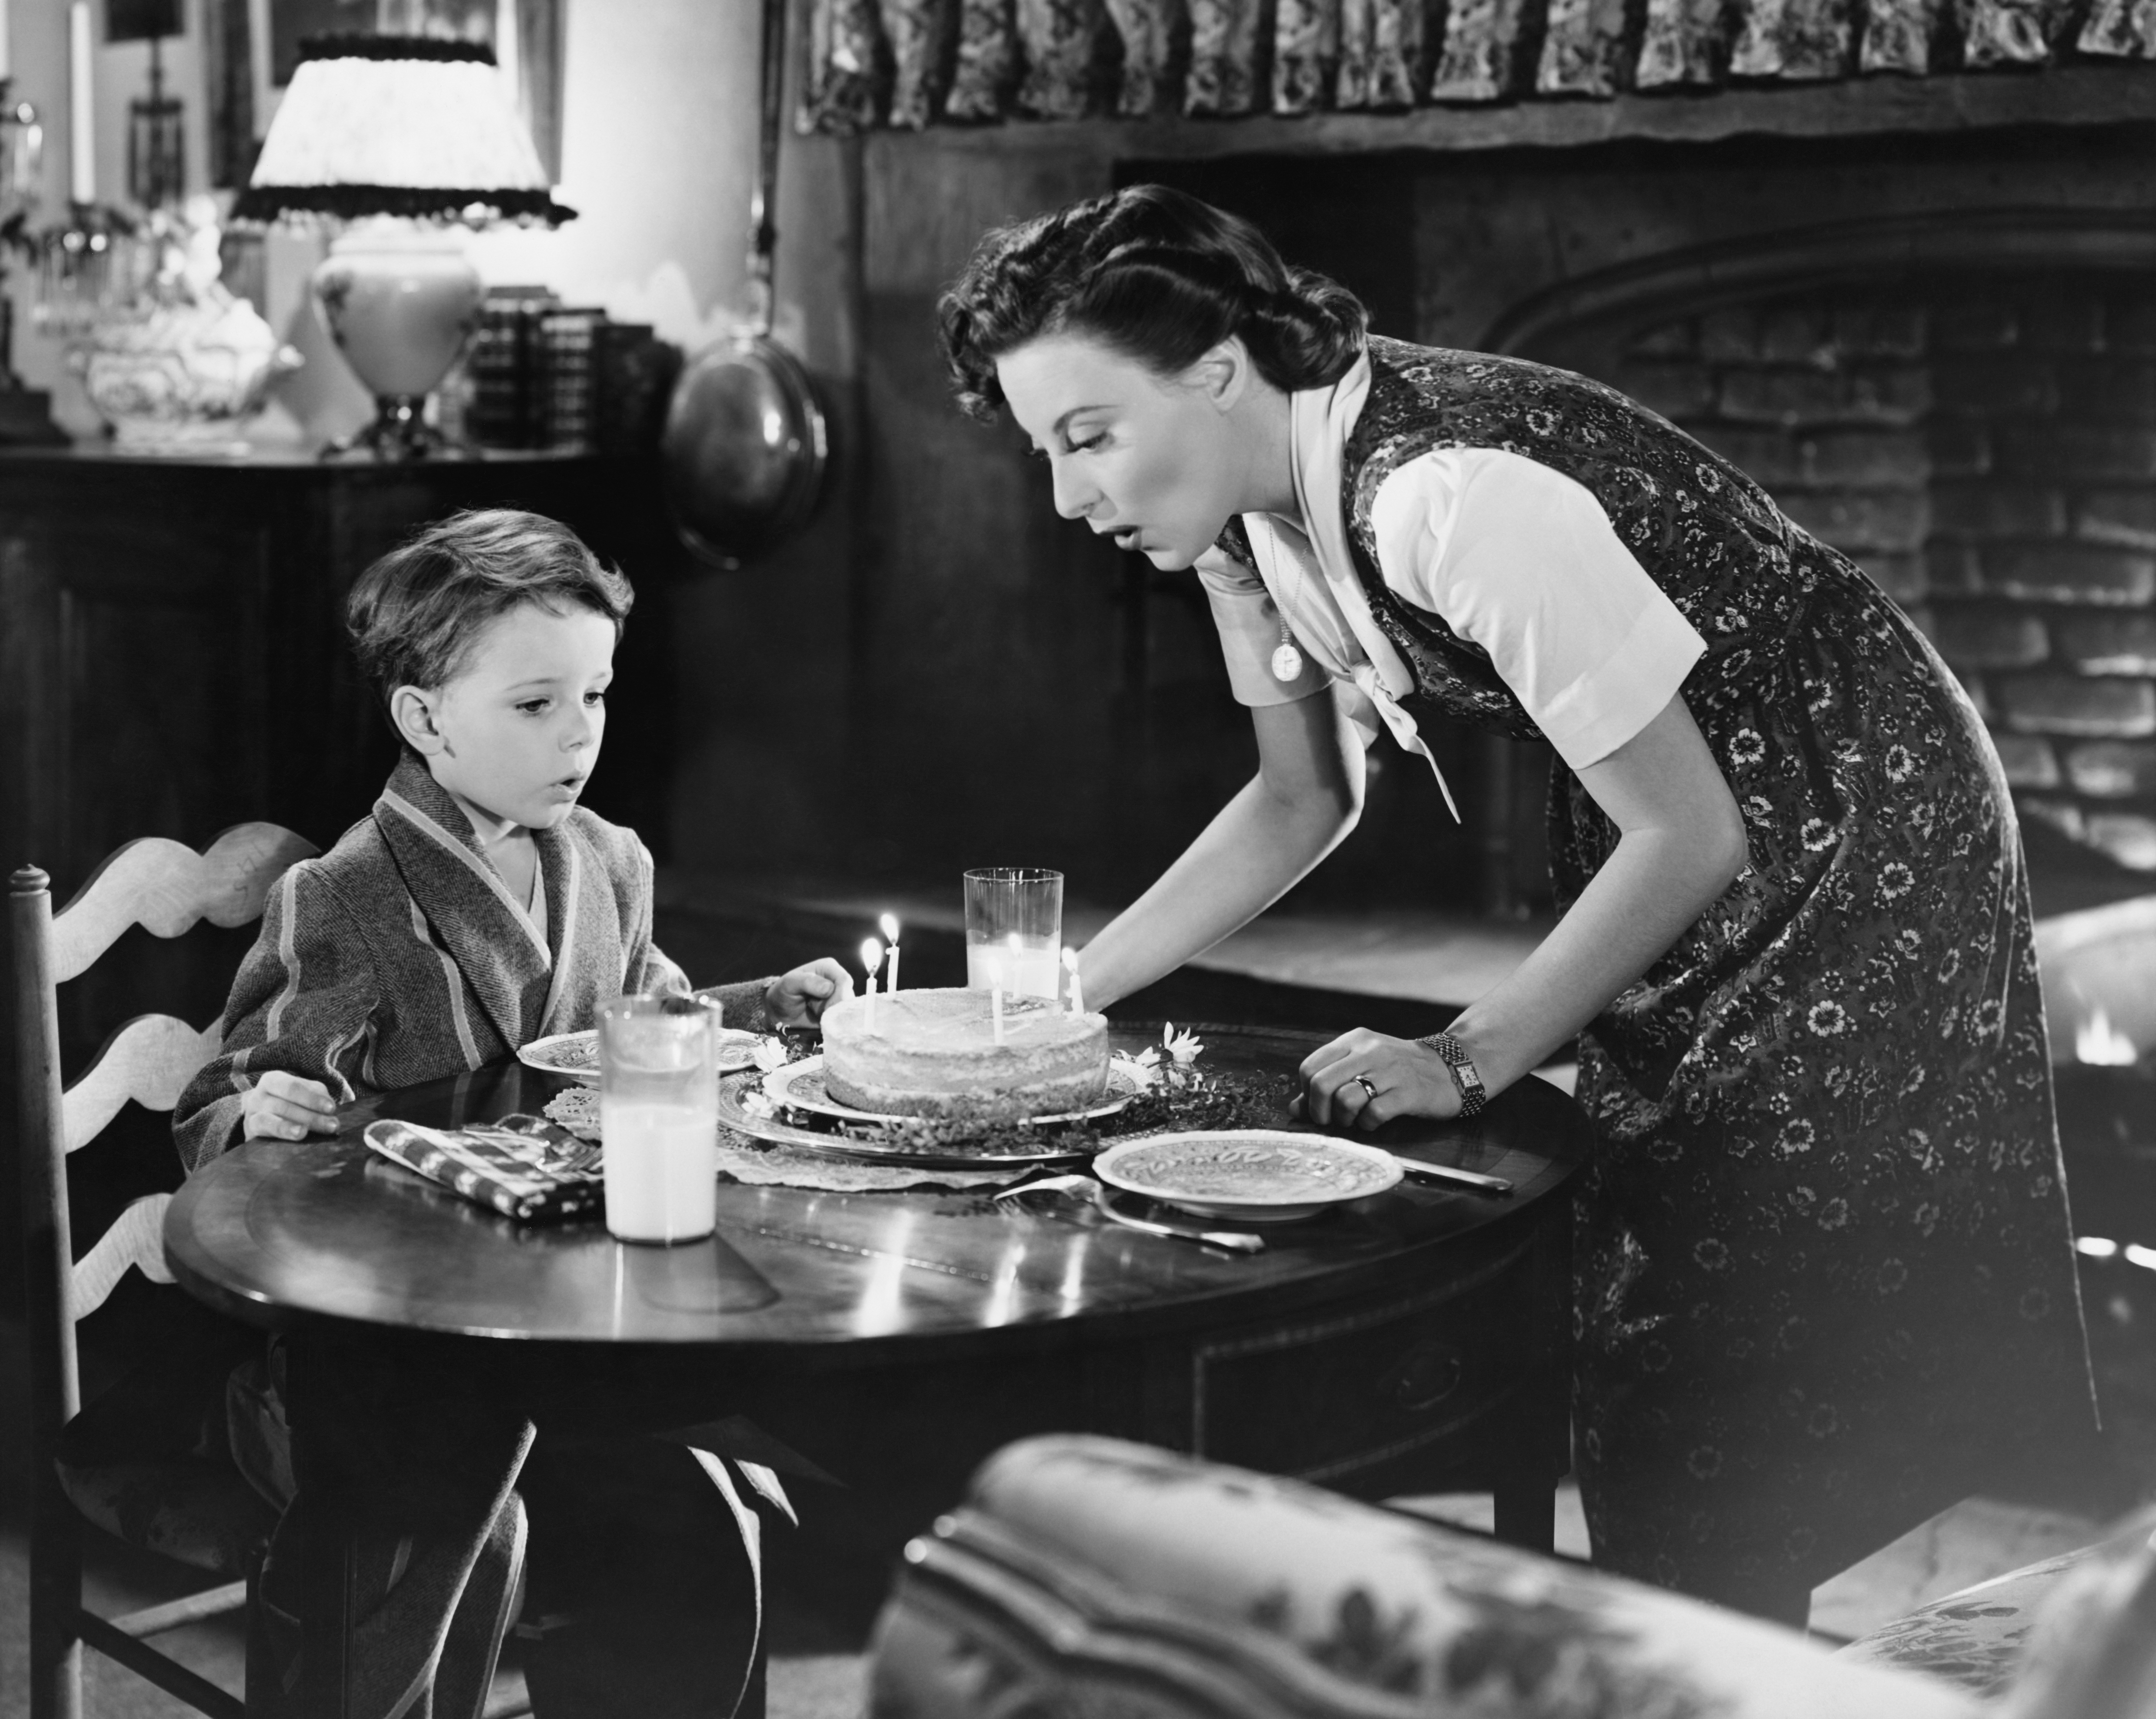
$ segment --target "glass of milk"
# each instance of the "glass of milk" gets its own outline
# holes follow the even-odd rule
[[[716,1229],[717,1077],[714,1029],[718,1012],[700,999],[642,996],[617,998],[599,1011],[603,1192],[607,1227],[614,1237],[626,1242],[672,1243],[708,1238]]]
[[[1060,992],[1063,873],[1028,867],[973,869],[964,873],[968,986],[988,990],[1000,972],[1000,987],[1007,992],[1055,999]]]

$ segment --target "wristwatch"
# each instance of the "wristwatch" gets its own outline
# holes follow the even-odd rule
[[[1415,1042],[1433,1050],[1444,1060],[1461,1100],[1460,1114],[1464,1118],[1475,1116],[1484,1109],[1488,1099],[1485,1086],[1466,1047],[1448,1033],[1440,1032],[1419,1039]]]

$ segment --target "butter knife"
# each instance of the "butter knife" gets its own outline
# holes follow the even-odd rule
[[[1508,1180],[1484,1173],[1430,1163],[1394,1153],[1389,1155],[1408,1176],[1462,1186],[1495,1197],[1510,1196],[1514,1191],[1514,1184]]]

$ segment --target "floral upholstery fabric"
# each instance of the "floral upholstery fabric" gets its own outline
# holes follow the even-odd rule
[[[2088,1429],[2093,1409],[2056,1136],[2026,880],[2012,806],[1983,723],[1922,635],[1858,568],[1789,522],[1754,481],[1671,425],[1599,383],[1526,362],[1373,340],[1371,389],[1342,460],[1348,533],[1375,613],[1418,681],[1410,709],[1519,735],[1535,730],[1485,653],[1391,591],[1377,569],[1371,502],[1387,474],[1431,449],[1500,447],[1553,466],[1595,495],[1625,543],[1709,645],[1682,692],[1747,821],[1750,862],[1727,893],[1582,1035],[1578,1095],[1596,1129],[1575,1247],[1577,1463],[1598,1554],[1624,1572],[1699,1591],[1804,1590],[1970,1490],[1989,1459],[2025,1439]],[[1576,899],[1613,851],[1619,832],[1562,764],[1548,808],[1553,883],[1560,909]]]
[[[1439,1712],[1472,1719],[1971,1719],[1984,1708],[1964,1691],[1911,1673],[1840,1662],[1779,1627],[1291,1482],[1100,1438],[1034,1439],[1003,1451],[977,1475],[968,1505],[916,1546],[875,1633],[870,1684],[873,1719],[1404,1719]]]

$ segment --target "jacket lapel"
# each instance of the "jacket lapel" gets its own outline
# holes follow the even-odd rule
[[[582,965],[578,959],[580,929],[588,918],[583,900],[583,862],[580,847],[564,826],[534,831],[542,863],[552,970],[537,1025],[540,1036],[578,1029],[562,1018],[564,1006],[573,1006],[575,988],[571,981]]]
[[[586,1029],[594,1026],[599,1005],[621,994],[627,985],[624,965],[630,939],[605,860],[573,818],[552,829],[535,831],[542,857],[552,966],[542,1005],[536,1001],[541,1032],[547,1034]]]
[[[538,1035],[539,1020],[526,1022],[527,1000],[546,996],[546,982],[557,963],[522,904],[516,903],[479,848],[467,819],[416,754],[407,750],[376,805],[373,815],[409,893],[508,1047],[515,1049]],[[554,899],[554,865],[547,865],[549,917],[558,935],[567,909]]]

